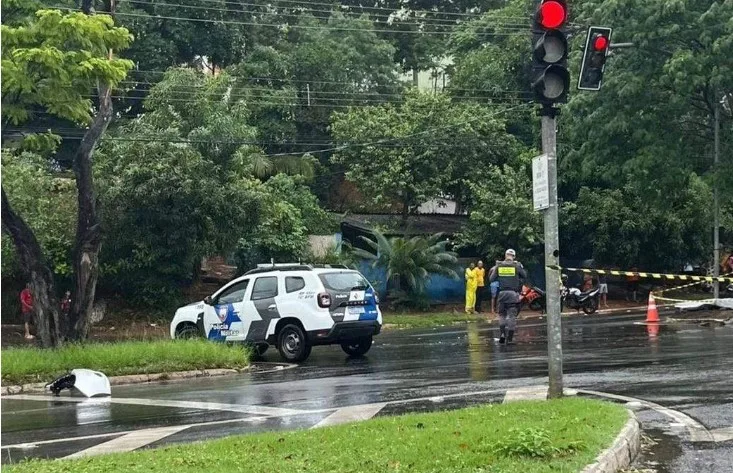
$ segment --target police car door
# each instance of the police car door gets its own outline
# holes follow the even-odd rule
[[[244,301],[248,291],[250,279],[235,282],[224,288],[212,298],[212,305],[205,305],[204,316],[204,330],[209,340],[226,341],[243,341],[247,330],[249,318],[244,316],[245,305]]]
[[[255,343],[265,341],[268,329],[272,320],[280,317],[277,303],[277,299],[281,291],[279,287],[281,276],[271,275],[273,276],[265,276],[253,277],[253,283],[251,293],[248,294],[245,304],[245,309],[249,322],[248,327],[244,339]]]

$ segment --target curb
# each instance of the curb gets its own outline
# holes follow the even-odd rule
[[[595,461],[583,469],[580,473],[615,473],[621,469],[627,468],[635,458],[641,449],[641,438],[639,424],[633,412],[627,409],[629,419],[622,430],[616,438],[611,446],[596,457]]]
[[[255,363],[243,368],[237,369],[206,369],[175,372],[113,376],[108,378],[112,386],[148,383],[151,382],[172,381],[195,378],[225,376],[250,372],[258,374],[279,371],[299,366],[297,364],[285,363],[275,363],[265,362],[263,363]],[[4,386],[0,387],[0,395],[5,396],[17,394],[46,393],[46,383],[29,383],[31,384]],[[257,368],[272,365],[272,368],[262,370]]]

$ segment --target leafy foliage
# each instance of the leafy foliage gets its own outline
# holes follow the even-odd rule
[[[248,236],[240,239],[237,245],[236,258],[240,272],[250,269],[258,263],[269,262],[272,258],[277,262],[293,262],[307,257],[308,234],[326,233],[329,229],[330,218],[319,205],[315,197],[308,188],[289,176],[278,174],[257,188],[262,192],[263,203],[260,212],[261,223],[252,229]]]
[[[381,232],[373,231],[374,238],[360,237],[372,250],[366,250],[359,248],[354,248],[354,255],[372,262],[372,267],[380,267],[386,270],[386,277],[388,281],[388,295],[394,298],[398,298],[408,303],[416,302],[420,305],[430,275],[436,274],[458,279],[457,266],[457,255],[453,252],[446,249],[448,242],[441,234],[436,234],[429,237],[393,237],[388,239]]]
[[[38,107],[58,117],[83,124],[91,121],[92,103],[88,97],[92,85],[99,81],[113,87],[125,78],[126,72],[134,66],[130,60],[108,57],[108,49],[118,50],[126,48],[132,40],[132,35],[124,28],[115,27],[112,18],[106,15],[88,16],[79,12],[64,14],[57,10],[39,10],[36,14],[37,20],[27,25],[12,27],[2,24],[2,115],[4,123],[20,124],[33,116],[34,108]]]
[[[469,223],[459,238],[459,243],[463,245],[477,245],[481,254],[501,256],[506,248],[521,248],[522,253],[527,255],[526,260],[537,259],[541,253],[542,237],[542,216],[532,208],[531,182],[529,176],[531,164],[528,154],[514,166],[490,167],[485,184],[475,184],[476,203],[469,217]]]
[[[104,283],[129,297],[151,304],[163,302],[176,296],[182,285],[191,281],[201,258],[233,247],[241,235],[241,230],[255,226],[264,199],[258,190],[245,182],[222,181],[218,178],[215,167],[190,145],[172,146],[162,141],[115,141],[105,147],[97,169],[103,198],[105,241],[102,254]]]
[[[3,185],[16,211],[23,215],[38,238],[45,255],[46,259],[56,276],[67,282],[71,274],[70,256],[73,247],[76,212],[76,187],[73,179],[68,176],[58,174],[49,169],[48,161],[41,156],[28,152],[15,156],[8,152],[2,152],[2,173]],[[2,278],[19,278],[20,274],[13,244],[9,237],[3,233],[2,240]]]
[[[574,441],[560,447],[555,445],[552,441],[550,434],[547,430],[539,428],[529,428],[525,429],[511,429],[508,435],[497,442],[495,446],[495,450],[498,454],[509,457],[548,458],[572,454],[585,449],[585,445],[583,441]]]
[[[332,128],[336,142],[343,147],[332,158],[333,162],[345,165],[347,169],[346,177],[357,184],[367,198],[376,206],[398,202],[404,214],[414,212],[417,206],[432,198],[447,195],[454,197],[462,207],[470,206],[473,196],[469,183],[483,181],[486,176],[484,171],[489,165],[506,163],[518,149],[513,138],[506,132],[502,121],[494,117],[495,111],[490,108],[473,104],[454,104],[446,95],[433,95],[415,91],[407,94],[404,103],[398,106],[388,105],[351,110],[334,114]],[[367,142],[363,145],[349,146],[354,142]]]

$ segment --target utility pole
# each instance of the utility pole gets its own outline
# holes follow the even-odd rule
[[[550,106],[544,106],[541,113],[542,151],[547,156],[548,165],[549,208],[544,211],[545,268],[546,284],[547,317],[549,398],[560,398],[563,394],[562,322],[560,308],[560,276],[556,270],[549,268],[553,266],[559,266],[559,238],[556,138],[556,115],[558,110]]]
[[[719,193],[717,179],[718,181],[718,170],[720,151],[720,141],[719,137],[720,119],[720,105],[716,93],[714,105],[714,162],[713,166],[714,180],[714,203],[713,201],[714,230],[713,277],[720,277],[719,265],[720,259],[720,248],[719,229],[720,225]],[[715,280],[713,284],[713,296],[716,301],[719,297],[719,281]]]
[[[537,101],[542,107],[540,111],[541,118],[542,158],[546,163],[547,174],[546,185],[543,192],[547,196],[540,205],[535,204],[536,209],[542,209],[544,222],[547,321],[549,398],[559,398],[563,396],[562,324],[560,309],[560,276],[556,269],[549,269],[559,264],[558,208],[556,134],[556,116],[559,112],[557,105],[566,102],[570,84],[570,74],[568,66],[568,31],[567,27],[568,13],[567,0],[541,0],[536,5],[531,28],[532,40],[532,78],[531,87]],[[544,182],[536,176],[533,168],[533,184],[536,178],[538,188],[545,186]]]

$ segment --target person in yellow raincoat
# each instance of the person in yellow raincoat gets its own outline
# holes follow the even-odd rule
[[[465,270],[466,292],[466,313],[470,314],[475,312],[476,292],[478,284],[478,275],[476,271],[474,263],[470,263],[470,266]]]

